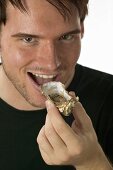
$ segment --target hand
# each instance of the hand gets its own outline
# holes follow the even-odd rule
[[[80,102],[77,102],[73,110],[73,114],[75,119],[71,127],[66,123],[55,106],[51,101],[47,100],[46,102],[47,112],[46,120],[45,124],[40,131],[39,136],[38,134],[37,140],[41,154],[45,162],[50,165],[71,165],[81,170],[86,168],[88,170],[93,168],[90,167],[94,167],[94,169],[98,170],[98,163],[100,163],[100,160],[102,156],[102,162],[106,162],[105,156],[103,156],[104,154],[99,144],[98,143],[97,137],[91,122],[90,118],[89,118]]]

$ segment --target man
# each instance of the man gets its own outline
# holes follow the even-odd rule
[[[56,0],[27,0],[23,1],[11,0],[0,0],[1,15],[0,18],[1,29],[0,35],[1,57],[2,63],[0,67],[0,153],[0,169],[3,170],[42,170],[48,169],[67,170],[75,169],[80,170],[109,170],[113,169],[108,159],[113,160],[112,147],[112,134],[113,130],[112,126],[113,118],[113,111],[111,103],[113,96],[113,77],[109,75],[80,66],[76,64],[80,54],[81,44],[81,39],[84,33],[84,19],[87,12],[87,0],[69,0],[64,1]],[[41,91],[41,86],[45,83],[51,81],[59,81],[63,83],[69,91],[75,91],[80,98],[80,102],[77,102],[72,112],[73,116],[63,117],[53,103],[44,96]],[[75,99],[74,92],[70,92]],[[90,116],[92,120],[92,123],[89,117]],[[97,133],[96,137],[95,129]]]

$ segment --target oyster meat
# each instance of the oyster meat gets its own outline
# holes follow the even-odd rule
[[[62,114],[66,116],[69,116],[72,110],[72,109],[77,101],[78,101],[78,97],[77,96],[75,101],[72,97],[72,95],[71,97],[65,89],[65,86],[60,82],[49,82],[42,85],[42,93],[49,99],[53,101],[53,102]]]

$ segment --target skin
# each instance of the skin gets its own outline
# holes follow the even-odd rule
[[[71,127],[67,124],[66,124],[64,120],[53,103],[48,100],[46,101],[47,113],[45,125],[42,128],[37,138],[37,140],[43,158],[46,163],[50,165],[72,165],[78,170],[113,170],[113,169],[109,163],[102,150],[98,142],[96,134],[92,125],[92,123],[90,119],[86,113],[81,103],[79,102],[76,103],[74,108],[73,109],[73,115],[75,119]],[[73,95],[74,97],[74,94],[70,94]]]
[[[80,19],[77,11],[72,5],[72,13],[69,19],[65,21],[57,9],[44,0],[26,0],[28,9],[28,13],[23,13],[9,4],[7,6],[7,18],[6,26],[2,25],[0,39],[0,50],[2,58],[2,64],[0,68],[0,90],[0,97],[15,108],[25,110],[34,110],[46,107],[47,111],[47,115],[45,124],[40,131],[37,140],[42,157],[47,164],[54,165],[71,165],[77,168],[77,170],[110,170],[112,169],[99,144],[91,122],[80,102],[77,102],[73,109],[73,113],[75,120],[70,128],[63,119],[56,107],[41,94],[40,85],[33,82],[28,73],[50,75],[56,75],[55,81],[60,81],[68,86],[71,81],[74,74],[74,69],[80,53],[81,45],[81,39],[83,35],[83,23],[80,23]],[[70,94],[74,97],[74,94]],[[50,81],[51,79],[45,80]]]
[[[59,81],[67,86],[70,82],[74,74],[75,65],[79,57],[81,46],[81,38],[83,35],[83,24],[81,24],[77,10],[72,5],[72,16],[70,16],[69,20],[65,20],[55,7],[50,4],[44,0],[33,0],[27,1],[28,13],[23,13],[9,4],[7,10],[7,18],[6,26],[2,25],[1,36],[1,53],[3,64],[1,69],[4,88],[4,92],[1,94],[2,98],[10,104],[19,109],[30,110],[30,109],[34,110],[38,108],[41,108],[45,107],[45,97],[41,93],[40,86],[35,83],[31,79],[27,72],[31,72],[37,74],[51,75],[55,75],[55,81]],[[10,88],[10,93],[8,92]],[[51,81],[52,79],[47,80]]]

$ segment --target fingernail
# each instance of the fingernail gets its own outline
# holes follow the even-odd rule
[[[51,100],[46,100],[46,104],[47,110],[49,110],[54,107],[54,105]]]

